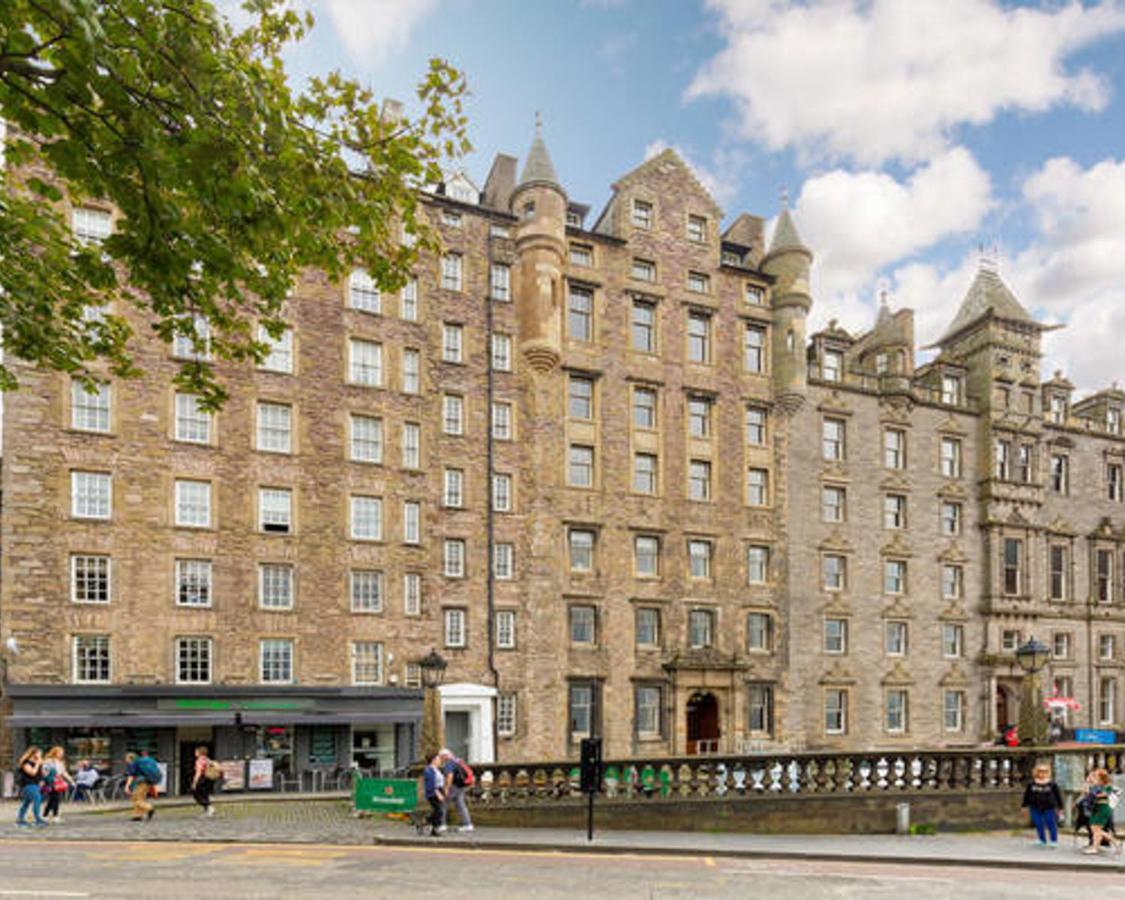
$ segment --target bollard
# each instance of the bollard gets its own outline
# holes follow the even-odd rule
[[[896,806],[896,835],[909,835],[910,831],[910,804],[907,802],[899,802]]]

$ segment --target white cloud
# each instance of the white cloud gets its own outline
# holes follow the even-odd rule
[[[720,207],[726,206],[733,200],[741,186],[741,179],[744,175],[748,157],[743,151],[730,147],[719,147],[712,155],[710,163],[706,164],[702,163],[691,153],[678,144],[672,144],[662,139],[657,139],[646,145],[643,158],[647,161],[667,149],[673,149],[693,172],[696,177]]]
[[[961,124],[985,125],[1003,110],[1039,112],[1066,104],[1086,110],[1101,110],[1107,101],[1108,86],[1094,71],[1066,66],[1069,56],[1104,37],[1125,29],[1125,8],[1120,0],[1089,6],[1074,1],[1040,8],[1010,7],[991,0],[809,0],[800,4],[779,0],[707,0],[719,16],[725,47],[698,72],[686,96],[731,96],[737,108],[739,134],[774,151],[793,146],[806,158],[850,158],[865,166],[893,159],[919,161],[947,147],[951,130]]]
[[[1029,309],[1038,309],[1068,327],[1047,336],[1044,343],[1047,367],[1062,368],[1076,385],[1086,389],[1096,389],[1125,378],[1121,357],[1122,336],[1125,332],[1125,161],[1104,160],[1085,170],[1070,158],[1054,158],[1024,182],[1023,195],[1035,217],[1039,232],[1033,243],[1017,255],[1012,265],[1012,279],[1024,290],[1020,298]]]
[[[405,46],[414,27],[437,7],[439,0],[305,0],[305,4],[316,14],[325,9],[341,42],[356,63],[376,64]]]
[[[814,291],[830,305],[870,284],[880,269],[930,247],[949,237],[974,230],[992,205],[990,178],[965,148],[953,148],[914,172],[903,182],[886,173],[870,171],[852,173],[838,169],[805,181],[794,210],[801,236],[815,253]]]

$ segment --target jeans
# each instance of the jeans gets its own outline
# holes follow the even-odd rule
[[[465,788],[452,785],[449,791],[449,796],[447,802],[443,808],[443,820],[442,824],[447,824],[448,818],[448,810],[450,805],[454,805],[458,813],[460,820],[462,826],[471,826],[472,822],[468,810],[465,798]]]
[[[431,796],[427,798],[431,808],[431,813],[429,817],[429,821],[432,830],[435,834],[438,828],[442,826],[445,812],[445,804],[437,796]]]
[[[28,808],[32,808],[36,823],[42,824],[44,821],[41,814],[42,795],[38,784],[31,784],[22,788],[20,794],[21,800],[17,815],[17,822],[26,822],[26,815]]]
[[[1055,809],[1039,810],[1032,808],[1030,811],[1031,819],[1041,843],[1047,843],[1047,833],[1049,832],[1051,843],[1057,843],[1058,839],[1057,817]]]

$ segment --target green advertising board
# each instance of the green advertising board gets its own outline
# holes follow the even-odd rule
[[[356,811],[381,812],[409,812],[414,810],[417,804],[417,781],[410,779],[391,779],[359,778],[354,781],[353,792],[353,805]]]

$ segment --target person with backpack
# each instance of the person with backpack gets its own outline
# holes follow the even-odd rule
[[[214,815],[214,809],[211,803],[211,795],[217,782],[221,776],[221,770],[217,763],[208,757],[206,745],[196,746],[194,772],[191,787],[193,798],[202,807],[203,815],[210,817]]]
[[[1096,769],[1090,776],[1091,787],[1087,797],[1090,803],[1089,824],[1091,832],[1091,845],[1082,851],[1088,855],[1097,855],[1103,842],[1107,842],[1116,852],[1121,853],[1121,843],[1107,831],[1107,826],[1111,824],[1113,819],[1113,811],[1116,804],[1116,793],[1111,783],[1111,778],[1105,769]]]
[[[151,820],[155,813],[155,807],[148,799],[162,780],[162,774],[157,761],[146,754],[139,756],[133,753],[127,753],[125,758],[126,764],[126,773],[125,792],[130,795],[132,802],[132,821]]]
[[[442,764],[442,770],[445,776],[445,791],[448,799],[443,809],[443,826],[447,825],[449,802],[455,805],[461,821],[459,832],[472,832],[474,828],[469,814],[464,792],[475,783],[475,777],[471,767],[453,754],[449,748],[443,748],[439,754]]]
[[[16,771],[16,786],[19,792],[20,802],[17,814],[16,825],[22,827],[30,827],[26,819],[28,808],[32,808],[36,826],[46,826],[47,822],[41,816],[42,793],[40,789],[42,761],[42,755],[39,747],[31,746],[20,757]]]

